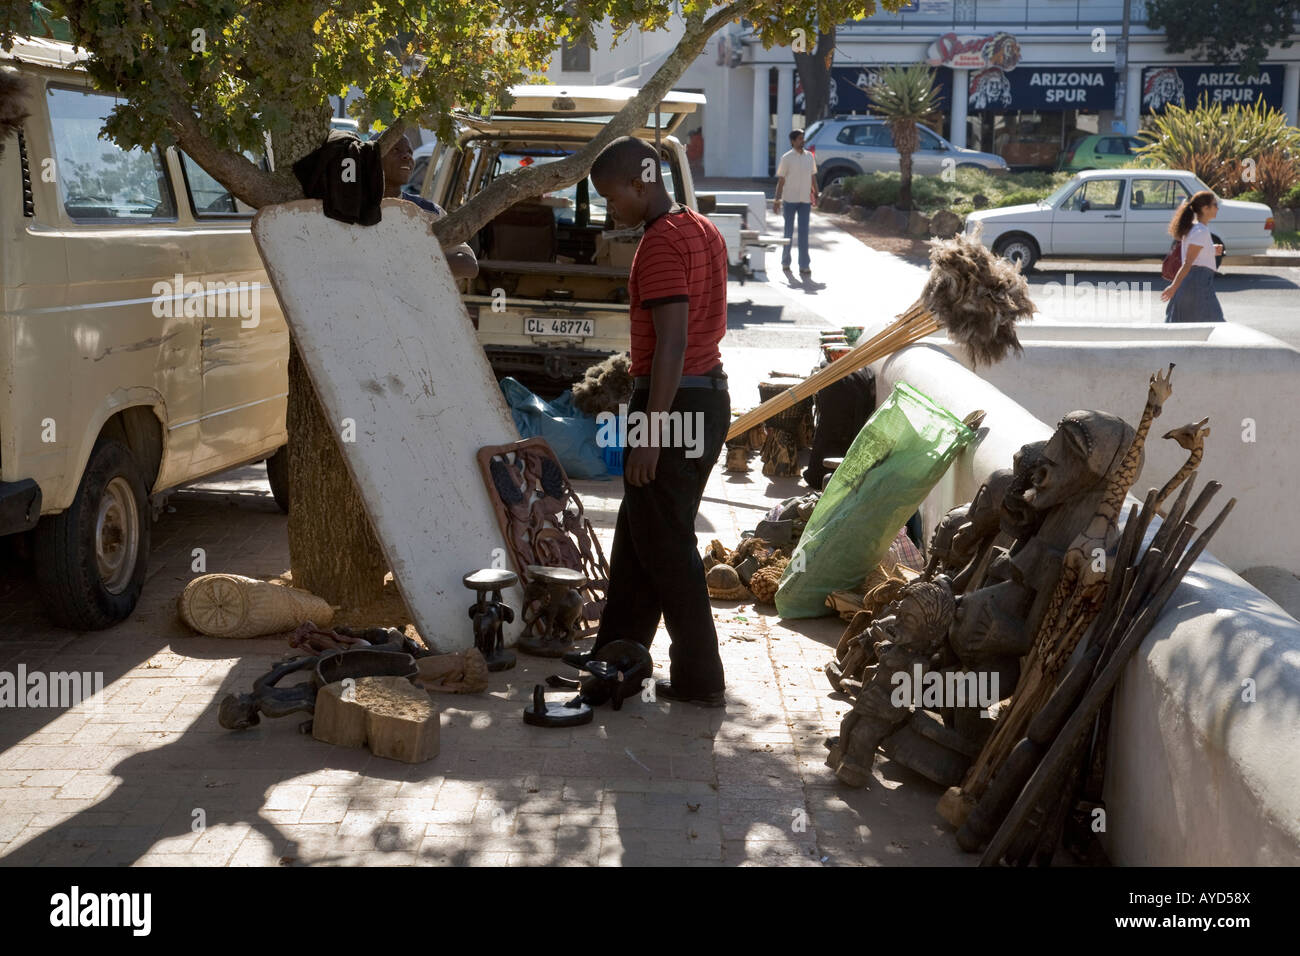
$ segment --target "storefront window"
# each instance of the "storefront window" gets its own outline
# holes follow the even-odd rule
[[[971,148],[1001,156],[1014,168],[1056,168],[1061,152],[1078,139],[1098,132],[1098,114],[1092,111],[1068,110],[1059,112],[1035,111],[997,113],[982,111],[968,117],[967,145]]]

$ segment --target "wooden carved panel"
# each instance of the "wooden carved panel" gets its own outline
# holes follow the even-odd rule
[[[543,438],[529,438],[515,443],[479,448],[477,458],[515,569],[526,587],[529,582],[528,566],[566,567],[583,573],[587,583],[580,589],[584,599],[582,638],[595,633],[605,604],[610,570],[603,551],[579,499],[556,456]]]

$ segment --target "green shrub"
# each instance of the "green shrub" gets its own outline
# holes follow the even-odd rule
[[[1280,199],[1280,205],[1284,208],[1300,208],[1300,184],[1296,184],[1287,191]]]
[[[1204,94],[1195,107],[1187,108],[1171,104],[1153,120],[1154,127],[1139,134],[1148,142],[1136,154],[1143,165],[1190,170],[1221,196],[1232,197],[1244,191],[1247,185],[1242,175],[1243,163],[1248,159],[1258,163],[1265,154],[1277,153],[1285,157],[1300,156],[1300,129],[1288,125],[1285,114],[1257,99],[1250,107],[1238,103],[1226,108],[1221,104],[1211,104]]]
[[[982,170],[957,170],[951,180],[939,175],[916,176],[913,180],[913,207],[927,216],[943,209],[949,209],[962,217],[974,210],[973,197],[979,193],[988,198],[990,208],[1034,202],[1044,198],[1072,176],[1068,172],[1030,172],[998,174]],[[853,203],[873,207],[897,203],[900,175],[896,172],[861,175],[845,180],[845,194]]]
[[[854,204],[870,207],[896,203],[900,185],[900,173],[880,173],[853,177],[845,181],[845,191]]]
[[[1051,190],[1024,190],[1006,194],[991,204],[994,208],[1033,203],[1044,198]]]
[[[1257,189],[1252,189],[1237,195],[1233,198],[1239,201],[1250,202],[1266,202],[1264,195]]]

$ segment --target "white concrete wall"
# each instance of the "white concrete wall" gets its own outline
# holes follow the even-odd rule
[[[1112,861],[1126,865],[1300,865],[1300,624],[1207,553],[1195,564],[1123,674],[1117,692],[1105,797],[1108,815],[1107,845]],[[917,345],[875,365],[882,395],[900,381],[908,382],[960,417],[979,407],[987,411],[982,439],[962,452],[922,509],[928,530],[946,509],[971,499],[984,475],[996,468],[1010,467],[1013,454],[1022,444],[1048,437],[1052,428],[936,347]],[[1235,525],[1250,494],[1226,480],[1210,516],[1232,496],[1239,500],[1219,535]],[[1140,413],[1142,400],[1115,410],[1134,421]],[[1254,702],[1243,701],[1243,681],[1254,681]],[[1224,477],[1217,467],[1202,467],[1201,480]],[[1175,378],[1175,400],[1187,393],[1186,379]],[[1061,398],[1073,410],[1089,403]],[[1170,427],[1183,422],[1169,410]]]
[[[1200,473],[1218,478],[1240,500],[1231,523],[1215,538],[1215,554],[1237,572],[1256,565],[1276,565],[1300,574],[1300,511],[1295,504],[1295,482],[1300,473],[1300,430],[1295,417],[1300,404],[1300,352],[1265,334],[1236,324],[1056,325],[1030,323],[1019,330],[1026,355],[979,370],[979,375],[1049,425],[1076,408],[1100,408],[1136,422],[1144,405],[1149,374],[1175,362],[1173,396],[1153,426],[1146,448],[1146,466],[1135,487],[1141,491],[1162,484],[1186,461],[1187,452],[1161,436],[1169,430],[1209,416],[1211,431]],[[934,340],[964,362],[964,354],[945,340]]]

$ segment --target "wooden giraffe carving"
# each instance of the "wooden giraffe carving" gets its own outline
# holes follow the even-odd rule
[[[1085,628],[1075,626],[1099,610],[1104,599],[1109,571],[1109,557],[1118,538],[1117,520],[1127,495],[1136,479],[1144,445],[1152,423],[1159,415],[1172,390],[1172,365],[1166,373],[1156,372],[1150,378],[1147,402],[1133,439],[1122,460],[1106,477],[1104,489],[1095,514],[1065,554],[1062,572],[1035,642],[1033,657],[1041,657],[1044,674],[1052,677],[1068,658]]]
[[[1190,453],[1188,460],[1161,489],[1154,504],[1157,510],[1173,490],[1181,485],[1200,465],[1203,455],[1204,439],[1209,436],[1208,417],[1198,422],[1185,425],[1167,432],[1162,438],[1173,440]]]

